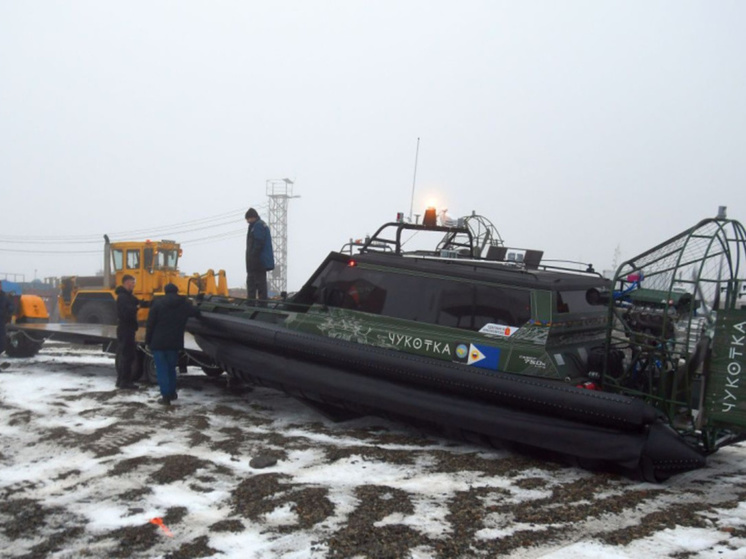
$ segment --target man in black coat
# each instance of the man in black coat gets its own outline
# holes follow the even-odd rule
[[[185,297],[178,295],[178,287],[170,282],[164,288],[164,296],[154,301],[149,313],[146,330],[146,344],[152,352],[156,367],[157,376],[162,398],[158,402],[164,405],[170,405],[171,401],[177,399],[176,384],[176,369],[180,352],[184,347],[184,334],[187,321],[189,317],[201,317],[201,312]]]
[[[138,327],[137,314],[141,301],[132,293],[135,286],[135,278],[127,273],[122,280],[122,285],[118,286],[115,291],[117,298],[116,302],[118,319],[117,328],[117,376],[116,387],[122,389],[136,389],[137,385],[132,380],[134,363],[136,355],[136,345],[135,338]]]

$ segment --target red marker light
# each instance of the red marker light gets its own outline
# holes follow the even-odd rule
[[[589,390],[599,391],[602,389],[599,385],[592,381],[586,381],[584,382],[575,386],[578,388]]]
[[[349,260],[348,263],[348,267],[353,267],[357,266],[357,262],[354,260]]]

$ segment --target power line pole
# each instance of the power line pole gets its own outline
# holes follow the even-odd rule
[[[269,273],[268,294],[271,298],[287,291],[287,225],[288,199],[301,197],[292,195],[294,182],[287,178],[283,179],[271,179],[266,181],[266,192],[269,199],[268,223],[272,237],[275,263],[275,268]]]

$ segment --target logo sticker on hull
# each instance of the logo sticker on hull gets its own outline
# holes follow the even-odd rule
[[[485,334],[503,337],[510,337],[519,331],[519,328],[517,327],[499,324],[489,323],[483,326],[478,332]]]
[[[500,352],[499,348],[478,344],[466,344],[462,343],[457,345],[455,351],[455,361],[466,365],[489,369],[496,370],[499,364]]]

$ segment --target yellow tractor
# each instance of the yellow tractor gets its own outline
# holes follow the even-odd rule
[[[123,275],[132,275],[136,280],[134,295],[148,302],[164,294],[163,289],[167,283],[177,284],[180,294],[194,297],[203,294],[228,296],[227,278],[223,269],[215,273],[212,269],[203,274],[184,275],[178,271],[178,261],[182,251],[179,244],[171,240],[136,242],[111,242],[105,234],[103,276],[70,276],[62,278],[58,304],[61,321],[99,324],[117,324],[115,288],[122,283]],[[143,323],[147,320],[148,308],[141,308],[138,312],[138,321]]]

